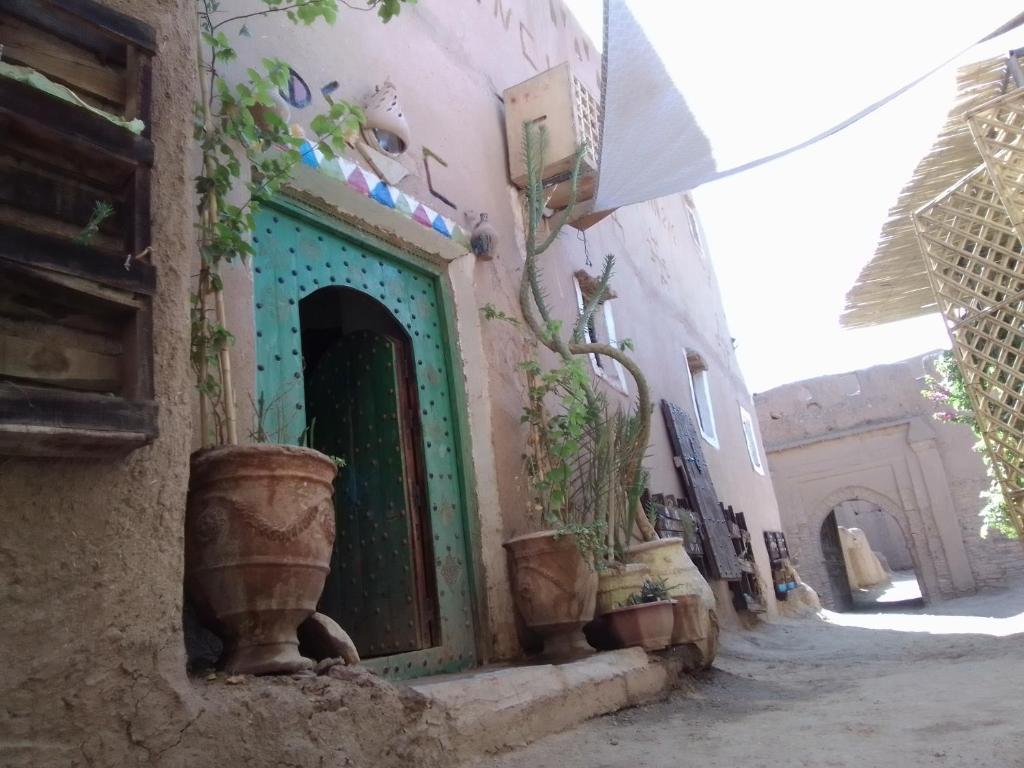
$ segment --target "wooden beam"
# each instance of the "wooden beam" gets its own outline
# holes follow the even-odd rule
[[[122,387],[121,356],[74,347],[53,338],[30,338],[15,336],[0,329],[0,378],[15,379],[85,391],[104,392],[119,392]]]

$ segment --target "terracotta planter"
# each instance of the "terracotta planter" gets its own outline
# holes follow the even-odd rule
[[[649,651],[662,650],[670,645],[675,621],[674,612],[675,601],[659,601],[614,609],[604,616],[611,634],[622,647],[630,647],[639,646]]]
[[[650,568],[644,563],[632,563],[624,565],[614,565],[599,573],[598,588],[596,604],[596,615],[600,616],[624,604],[631,594],[639,592],[644,582],[650,575]]]
[[[225,446],[193,453],[186,523],[186,583],[201,619],[219,634],[225,643],[224,669],[231,674],[285,674],[312,667],[312,661],[299,655],[296,628],[315,611],[328,572],[335,531],[333,483],[337,470],[331,459],[311,449],[276,445]]]
[[[598,575],[580,553],[573,535],[557,536],[552,530],[513,538],[504,544],[510,554],[513,574],[513,590],[517,608],[525,624],[544,639],[544,653],[548,656],[568,656],[589,650],[580,629],[594,617]]]

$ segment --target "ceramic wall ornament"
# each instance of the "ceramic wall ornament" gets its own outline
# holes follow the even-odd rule
[[[389,79],[377,86],[374,93],[364,106],[365,122],[363,129],[363,137],[369,145],[389,156],[394,157],[402,155],[410,145],[410,131],[395,86]]]
[[[478,221],[471,232],[470,241],[471,249],[477,258],[485,260],[492,260],[496,253],[498,240],[497,231],[489,222],[487,213],[481,213]]]

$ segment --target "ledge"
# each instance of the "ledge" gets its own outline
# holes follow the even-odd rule
[[[682,662],[671,655],[652,657],[638,647],[596,654],[575,662],[504,668],[446,679],[422,681],[410,687],[446,709],[463,755],[494,752],[524,745],[544,736],[571,728],[588,719],[653,700],[667,693],[675,684],[682,670]]]

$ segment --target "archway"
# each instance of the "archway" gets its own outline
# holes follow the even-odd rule
[[[917,571],[909,540],[896,517],[881,504],[856,496],[836,503],[822,525],[822,548],[834,593],[839,595],[840,610],[882,610],[923,604],[923,583]],[[839,557],[846,580],[845,586],[838,582],[840,570],[835,561]]]
[[[334,286],[317,289],[299,302],[308,445],[343,461],[336,484],[335,500],[338,535],[319,609],[346,628],[362,654],[371,657],[421,650],[438,644],[437,591],[433,573],[432,535],[426,500],[422,432],[412,344],[408,333],[381,302],[354,289]]]

